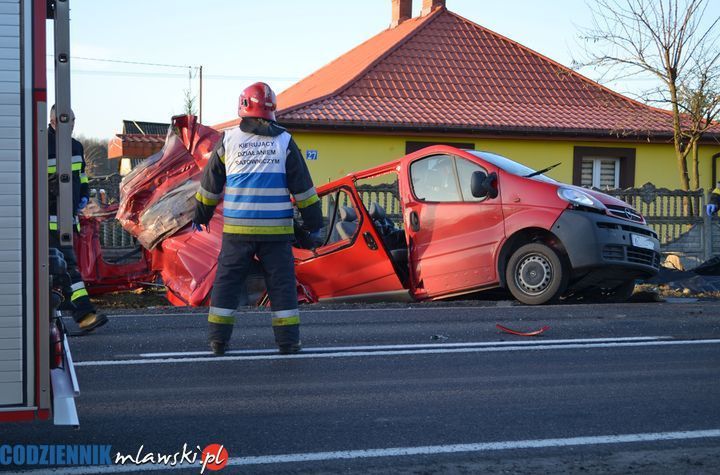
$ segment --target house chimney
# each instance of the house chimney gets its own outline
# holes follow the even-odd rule
[[[445,0],[423,0],[421,14],[420,16],[424,16],[428,15],[434,11],[439,8],[445,8]]]
[[[392,14],[392,21],[390,27],[393,28],[412,17],[412,0],[391,0]]]

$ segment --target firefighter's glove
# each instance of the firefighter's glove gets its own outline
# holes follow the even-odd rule
[[[205,229],[204,230],[209,233],[209,224],[205,224],[205,225],[198,223],[197,223],[193,221],[192,223],[192,227],[194,232],[203,231],[203,225]]]
[[[712,216],[717,213],[718,209],[718,206],[714,204],[711,203],[706,205],[706,212],[708,216]]]
[[[77,207],[77,211],[80,211],[84,209],[88,203],[88,198],[83,196],[84,197],[81,197]]]

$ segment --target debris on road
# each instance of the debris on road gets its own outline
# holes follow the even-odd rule
[[[693,269],[688,271],[684,271],[667,268],[661,268],[658,275],[646,281],[647,284],[653,284],[659,286],[661,291],[665,291],[668,296],[708,296],[717,297],[720,293],[720,257],[714,257],[703,263]]]
[[[548,326],[544,326],[537,330],[529,332],[522,332],[511,329],[497,323],[495,327],[504,332],[520,336],[533,337],[538,336],[551,328]]]

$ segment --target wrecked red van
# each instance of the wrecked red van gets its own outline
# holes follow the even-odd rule
[[[409,297],[416,300],[440,299],[498,287],[507,288],[516,299],[526,304],[544,304],[571,295],[622,301],[630,297],[636,280],[656,275],[660,265],[659,240],[640,214],[624,202],[602,193],[558,182],[542,174],[550,168],[538,172],[498,154],[459,149],[448,146],[432,146],[381,166],[352,174],[318,188],[325,220],[320,241],[312,243],[301,237],[295,251],[297,279],[314,301],[383,299]]]

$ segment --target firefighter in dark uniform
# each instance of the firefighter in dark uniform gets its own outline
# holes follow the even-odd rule
[[[71,287],[64,289],[65,304],[62,308],[68,308],[72,309],[74,319],[82,330],[89,332],[105,324],[108,320],[106,316],[98,313],[90,301],[89,297],[77,265],[75,253],[73,247],[61,247],[59,238],[57,213],[59,184],[58,183],[56,147],[56,134],[55,129],[57,125],[56,108],[53,104],[50,113],[50,124],[48,128],[48,169],[49,191],[49,247],[58,249],[63,253],[67,266],[67,270],[71,280]],[[72,159],[73,223],[76,240],[80,227],[77,213],[87,205],[89,197],[89,190],[88,179],[85,172],[84,150],[82,144],[73,138],[72,143]],[[74,128],[75,117],[73,112],[71,119],[71,124]]]
[[[203,172],[193,223],[196,231],[209,224],[217,203],[222,199],[224,220],[222,245],[212,292],[208,319],[210,347],[216,355],[224,354],[233,329],[240,293],[245,283],[253,258],[257,257],[262,267],[272,310],[272,328],[280,353],[285,354],[300,352],[299,317],[295,273],[291,242],[294,238],[292,196],[303,220],[305,231],[316,234],[323,225],[320,204],[309,172],[298,147],[288,132],[275,122],[276,96],[266,83],[255,83],[244,90],[240,96],[238,113],[241,118],[240,127],[225,131],[215,148]]]
[[[720,180],[712,191],[709,198],[708,203],[706,206],[706,212],[708,216],[712,216],[716,214],[720,208]]]

